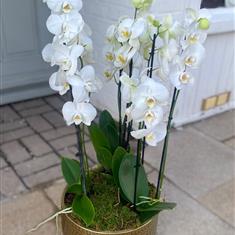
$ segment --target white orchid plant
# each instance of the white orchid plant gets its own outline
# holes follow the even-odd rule
[[[101,82],[97,77],[93,68],[91,31],[79,13],[82,7],[82,0],[44,0],[51,10],[51,14],[47,21],[47,28],[54,36],[53,42],[44,48],[42,54],[45,61],[58,66],[58,72],[54,73],[49,80],[50,87],[61,95],[70,94],[69,101],[65,103],[62,112],[67,125],[76,125],[78,141],[78,160],[62,158],[62,169],[64,177],[68,185],[67,191],[75,195],[71,208],[65,208],[88,226],[92,224],[95,214],[95,209],[89,197],[90,193],[89,182],[89,169],[84,138],[85,125],[89,127],[90,136],[97,154],[97,158],[105,173],[111,175],[119,190],[120,194],[128,206],[137,212],[143,222],[151,218],[163,210],[175,208],[175,204],[166,202],[161,197],[169,136],[175,107],[181,89],[193,83],[194,79],[191,71],[200,65],[205,55],[204,43],[210,23],[210,16],[204,8],[198,12],[192,9],[186,9],[183,17],[179,20],[174,19],[172,15],[158,17],[148,12],[153,0],[131,0],[136,12],[133,17],[122,17],[119,21],[108,28],[106,36],[106,46],[104,51],[107,67],[104,72],[105,80],[112,81],[117,84],[119,120],[117,124],[108,111],[102,111],[98,125],[93,122],[98,112],[90,102],[91,94],[101,89]],[[155,198],[149,198],[149,185],[144,168],[145,145],[155,146],[164,139],[164,144]],[[133,138],[137,143],[137,148],[132,149]],[[170,95],[174,87],[173,97],[170,103]]]

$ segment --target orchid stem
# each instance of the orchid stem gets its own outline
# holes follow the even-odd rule
[[[178,98],[180,91],[175,88],[174,91],[171,105],[169,117],[168,119],[167,132],[165,139],[164,144],[161,161],[159,174],[158,179],[156,197],[158,199],[160,199],[163,185],[165,169],[166,162],[167,158],[168,146],[170,134],[170,131],[173,117],[175,108]]]
[[[155,54],[156,40],[158,36],[158,34],[154,34],[153,38],[152,47],[150,54],[150,56],[148,60],[148,68],[150,67],[150,68],[147,73],[147,74],[151,79],[153,75],[153,70],[154,60]],[[146,142],[146,138],[143,138],[142,155],[142,164],[144,164],[145,154]],[[142,127],[145,128],[145,127],[146,126]],[[151,65],[151,68],[150,66]]]
[[[77,125],[76,128],[77,132],[76,130],[77,138],[78,150],[77,157],[79,157],[80,166],[81,178],[82,189],[85,196],[87,194],[86,185],[86,179],[85,164],[83,148],[83,144],[84,144],[83,142],[82,133],[81,129],[79,125]]]
[[[139,173],[139,169],[141,165],[141,155],[142,141],[140,138],[137,143],[137,154],[136,158],[135,173],[135,177],[134,194],[134,206],[136,209],[137,203],[137,198],[138,200],[137,195],[138,183]],[[139,125],[139,130],[141,127],[141,122]]]
[[[122,101],[121,86],[121,81],[119,81],[118,86],[118,103],[119,119],[119,144],[121,147],[122,143]],[[120,77],[122,74],[122,70],[120,70],[119,75]]]

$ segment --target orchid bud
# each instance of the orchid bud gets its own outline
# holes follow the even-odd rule
[[[153,1],[154,0],[132,0],[132,3],[135,8],[141,10],[147,10],[152,5]]]
[[[199,26],[198,24],[199,29],[204,30],[208,30],[210,26],[210,21],[206,18],[201,18],[198,20]]]

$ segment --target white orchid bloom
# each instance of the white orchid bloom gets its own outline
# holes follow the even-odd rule
[[[205,56],[205,49],[201,44],[197,43],[197,44],[192,45],[186,48],[187,49],[183,52],[181,57],[184,64],[186,66],[193,68],[198,68],[202,61]]]
[[[115,75],[115,71],[116,71],[114,67],[112,66],[108,66],[110,67],[105,68],[103,74],[107,82],[108,81],[109,81],[113,79]]]
[[[133,103],[136,108],[141,110],[145,110],[152,109],[159,105],[166,105],[168,101],[169,97],[169,92],[165,86],[160,83],[155,81],[156,80],[151,79],[146,76],[147,77],[142,78],[143,82],[137,89],[133,98]]]
[[[144,33],[146,26],[146,20],[142,18],[138,18],[136,21],[132,19],[128,18],[124,18],[120,23],[117,30],[117,39],[120,43],[124,43],[130,40],[130,44],[133,45],[131,46],[138,45],[138,42],[136,42],[136,38],[137,39]]]
[[[64,118],[67,124],[67,125],[71,125],[74,123],[75,125],[79,125],[82,123],[86,124],[84,125],[90,126],[92,121],[94,120],[97,114],[97,112],[95,108],[89,103],[80,103],[72,102],[68,102],[64,104],[62,111]]]
[[[104,54],[105,60],[109,63],[113,63],[115,59],[115,49],[113,45],[109,44],[110,45],[106,45],[104,49]]]
[[[134,76],[130,77],[124,72],[123,72],[122,76],[119,78],[122,84],[122,98],[124,102],[128,103],[132,101],[132,98],[140,82],[138,78]]]
[[[69,76],[67,79],[69,83],[73,88],[73,90],[78,90],[76,89],[82,88],[86,90],[88,92],[86,93],[91,93],[96,92],[101,88],[101,84],[100,80],[98,80],[95,74],[95,70],[91,65],[87,65],[82,68],[80,72],[78,72],[74,75],[73,76]]]
[[[46,24],[49,31],[50,32],[66,42],[68,42],[78,35],[82,30],[84,26],[84,22],[81,15],[77,12],[73,12],[69,14],[56,15],[58,14],[53,14],[50,16],[49,17]]]
[[[196,44],[202,44],[206,41],[207,37],[207,33],[201,30],[197,29],[196,30],[194,26],[190,31],[185,33],[181,38],[180,42],[182,47],[182,49],[186,49],[189,46]]]
[[[142,106],[143,107],[135,107],[135,105],[133,105],[130,115],[131,119],[138,123],[144,121],[147,128],[150,128],[158,124],[163,121],[164,113],[163,108],[160,106],[155,106],[154,108],[150,109],[147,108]]]
[[[78,58],[83,54],[84,49],[81,45],[76,45],[68,47],[69,46],[61,45],[56,43],[54,44],[49,44],[43,49],[42,54],[43,58],[46,62],[50,62],[52,66],[56,65],[60,66],[60,69],[66,72],[67,75],[74,75],[77,69],[78,62]]]
[[[171,67],[170,71],[171,71],[169,75],[169,79],[173,86],[179,90],[183,88],[185,86],[193,83],[194,79],[191,73],[187,72],[186,71],[185,67],[179,57],[174,61],[174,62]]]
[[[134,131],[131,132],[131,135],[136,139],[141,139],[145,137],[146,143],[149,145],[154,147],[165,138],[167,132],[166,128],[166,124],[165,123],[161,123],[151,128],[146,129],[142,129]]]
[[[115,59],[114,63],[115,67],[120,68],[124,68],[133,57],[135,54],[137,50],[129,45],[127,44],[126,44],[123,46],[115,52]]]
[[[107,42],[112,44],[115,43],[116,39],[115,37],[116,31],[117,30],[115,25],[110,25],[112,26],[109,26],[107,30],[106,35]]]
[[[43,0],[43,2],[46,2],[48,6],[48,8],[52,10],[53,12],[60,13],[69,13],[74,10],[80,11],[83,5],[82,1],[80,0]]]
[[[59,71],[52,74],[49,80],[49,84],[52,90],[59,92],[60,95],[63,95],[67,93],[67,92],[70,88],[70,86],[68,82],[66,77],[66,73],[63,71]]]

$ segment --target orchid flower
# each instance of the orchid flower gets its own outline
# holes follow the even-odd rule
[[[61,71],[56,72],[52,74],[49,80],[49,84],[52,90],[59,92],[60,95],[63,95],[67,93],[67,92],[70,88],[69,84],[67,80],[66,74],[65,72],[60,70]]]
[[[136,130],[137,131],[132,131],[131,134],[135,139],[141,139],[145,137],[146,143],[149,145],[154,147],[155,146],[165,138],[167,132],[166,131],[166,125],[165,123],[161,123],[157,125],[152,127],[152,128]]]
[[[46,2],[48,6],[49,10],[50,8],[53,12],[60,13],[66,13],[66,14],[70,13],[75,10],[80,11],[83,5],[81,0],[43,0],[43,2]]]
[[[80,72],[78,72],[74,75],[73,76],[69,76],[67,80],[68,80],[69,84],[72,85],[73,89],[82,88],[84,89],[89,93],[97,92],[101,87],[101,83],[96,77],[94,68],[90,65],[86,65],[88,66],[83,67]]]
[[[115,67],[120,68],[124,68],[133,57],[135,55],[136,51],[136,49],[127,44],[126,44],[123,46],[115,52],[115,59],[114,63]]]
[[[136,45],[136,42],[133,42],[137,39],[143,34],[146,26],[146,22],[143,18],[139,18],[135,21],[134,19],[128,18],[124,18],[120,23],[117,29],[117,39],[120,43],[124,43],[130,40],[129,44],[133,46]],[[138,43],[137,44],[138,46]]]
[[[185,66],[183,65],[182,60],[181,62],[179,57],[177,60],[176,58],[174,62],[172,65],[170,70],[169,79],[173,86],[180,90],[185,86],[193,83],[194,79],[190,72],[186,72]]]
[[[140,82],[138,78],[134,76],[130,77],[124,72],[123,72],[122,76],[119,78],[122,84],[122,93],[123,101],[127,103],[131,102],[132,100],[132,98]]]
[[[197,44],[192,45],[186,48],[185,52],[184,50],[181,56],[182,60],[185,65],[185,66],[193,68],[198,68],[205,56],[205,49],[201,44],[197,43]]]
[[[89,103],[80,103],[72,102],[68,102],[64,104],[62,111],[64,118],[67,124],[67,125],[71,125],[74,123],[75,125],[79,125],[82,123],[86,124],[84,125],[90,126],[92,121],[94,120],[97,114],[97,112],[95,108]]]
[[[169,96],[169,92],[165,86],[160,83],[155,81],[156,80],[151,79],[146,76],[147,77],[142,78],[143,82],[142,83],[137,89],[133,98],[133,104],[137,107],[142,110],[152,109],[158,105],[166,105],[168,102]]]
[[[153,108],[149,108],[149,109],[142,107],[135,107],[135,105],[134,104],[132,108],[131,106],[132,111],[131,109],[130,115],[131,119],[138,123],[139,123],[144,121],[146,127],[149,128],[159,124],[159,123],[163,121],[164,113],[163,108],[160,106],[156,106]]]
[[[49,44],[43,49],[42,54],[43,58],[46,62],[50,62],[52,66],[56,65],[60,66],[60,69],[66,72],[67,75],[74,75],[77,69],[78,61],[77,62],[78,59],[82,54],[84,50],[83,46],[77,45],[71,46],[69,47],[64,45],[56,44]]]
[[[68,42],[78,35],[82,30],[84,26],[84,22],[81,15],[77,12],[73,12],[69,14],[61,14],[63,15],[54,14],[50,15],[47,21],[47,27],[49,31],[50,32],[66,42]]]

